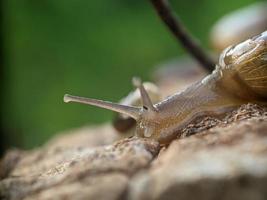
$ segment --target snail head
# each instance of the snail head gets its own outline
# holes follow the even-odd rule
[[[91,105],[103,108],[114,111],[119,113],[124,114],[136,120],[137,122],[138,135],[142,137],[152,138],[156,137],[154,133],[157,128],[158,130],[158,125],[157,121],[159,114],[158,109],[153,104],[144,86],[139,78],[133,78],[133,85],[139,89],[142,102],[142,106],[140,107],[131,106],[127,105],[123,105],[116,103],[101,100],[82,97],[74,96],[67,94],[64,97],[64,102],[68,103],[69,102],[73,102]]]

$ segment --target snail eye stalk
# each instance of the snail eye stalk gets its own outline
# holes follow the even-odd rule
[[[142,101],[143,106],[144,110],[149,110],[155,112],[157,112],[157,110],[155,106],[153,104],[148,94],[148,93],[144,87],[144,85],[142,83],[141,79],[137,77],[134,77],[132,81],[134,86],[139,89],[141,95]]]
[[[140,114],[139,114],[141,109],[136,107],[123,105],[106,101],[89,98],[75,96],[67,94],[65,94],[64,97],[64,101],[65,103],[74,102],[84,104],[86,104],[103,108],[110,110],[127,115],[131,117],[136,120],[138,119]]]

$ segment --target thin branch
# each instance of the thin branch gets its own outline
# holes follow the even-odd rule
[[[186,29],[183,25],[179,18],[177,17],[171,9],[169,5],[167,0],[150,0],[156,10],[158,14],[162,20],[168,27],[178,40],[189,53],[199,62],[202,67],[209,71],[213,70],[215,66],[215,62],[210,57],[201,47],[198,42]]]

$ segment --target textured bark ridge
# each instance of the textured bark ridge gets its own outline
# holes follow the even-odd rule
[[[7,199],[99,199],[128,199],[132,200],[143,199],[226,199],[251,199],[262,200],[267,198],[267,109],[251,104],[246,104],[221,119],[207,117],[189,125],[183,130],[182,138],[175,140],[167,147],[161,147],[156,141],[133,137],[119,140],[118,136],[109,124],[105,125],[74,130],[67,134],[61,134],[42,147],[31,151],[10,150],[1,160],[0,173],[1,178],[0,185],[0,199]]]

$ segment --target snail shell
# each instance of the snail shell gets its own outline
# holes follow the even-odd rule
[[[220,56],[219,63],[216,69],[213,73],[214,75],[210,76],[210,79],[218,80],[216,84],[225,89],[230,93],[239,97],[240,98],[249,100],[254,101],[264,101],[267,97],[267,32],[263,32],[263,33],[250,39],[249,39],[242,43],[237,45],[228,47]]]

